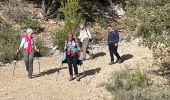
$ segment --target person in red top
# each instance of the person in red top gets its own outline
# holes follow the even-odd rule
[[[35,40],[32,35],[33,35],[33,30],[30,28],[29,27],[26,31],[25,37],[22,38],[19,49],[18,48],[17,53],[21,53],[20,52],[23,47],[24,51],[24,60],[26,68],[26,69],[28,72],[28,78],[32,78],[33,69],[33,65],[34,53],[35,49],[38,53],[39,51],[36,47]]]
[[[76,39],[72,36],[74,35],[70,33],[69,32],[67,40],[65,42],[65,46],[64,50],[66,51],[66,57],[69,68],[69,71],[70,77],[69,81],[72,81],[73,79],[73,70],[74,68],[74,72],[76,80],[79,81],[80,79],[78,73],[78,66],[77,68],[78,60],[78,53],[80,49],[80,48],[77,42],[76,43]]]

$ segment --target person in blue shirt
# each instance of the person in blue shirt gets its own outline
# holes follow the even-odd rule
[[[119,37],[119,33],[113,29],[112,25],[109,25],[107,29],[108,29],[108,46],[110,54],[111,60],[112,61],[108,64],[111,65],[113,64],[117,62],[120,63],[122,62],[122,59],[117,51],[118,47]],[[114,61],[114,55],[117,57],[117,61],[115,62]]]

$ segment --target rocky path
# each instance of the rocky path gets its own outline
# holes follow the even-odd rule
[[[80,83],[75,80],[70,82],[68,79],[69,75],[68,72],[67,63],[60,67],[61,63],[60,63],[62,56],[57,52],[53,55],[51,57],[47,57],[39,58],[40,66],[40,74],[39,71],[38,58],[35,58],[34,65],[34,78],[28,79],[23,61],[16,62],[17,63],[14,75],[12,73],[14,64],[10,64],[5,67],[0,67],[0,100],[112,100],[111,94],[103,87],[98,86],[103,82],[107,81],[111,74],[112,73],[123,70],[130,70],[139,67],[146,70],[151,68],[152,60],[152,52],[148,49],[143,47],[139,47],[135,42],[128,42],[130,43],[121,42],[118,50],[125,60],[122,64],[107,65],[110,60],[108,52],[107,46],[103,45],[104,46],[95,46],[93,51],[95,54],[95,60],[88,60],[84,62],[83,66],[79,67],[79,72],[82,77]],[[85,76],[84,73],[84,69],[85,71]]]

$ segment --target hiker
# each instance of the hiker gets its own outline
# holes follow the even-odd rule
[[[92,58],[93,60],[93,53],[88,50],[89,43],[92,39],[92,37],[90,31],[85,27],[83,26],[85,25],[80,25],[80,34],[78,38],[79,38],[82,45],[83,53],[83,60],[86,60],[86,53],[89,54],[91,60]]]
[[[113,29],[112,25],[109,25],[107,29],[108,29],[108,43],[109,53],[110,51],[111,62],[108,64],[111,65],[118,62],[119,63],[123,62],[122,61],[122,59],[117,51],[118,47],[119,37],[119,33],[115,30]],[[117,61],[115,62],[114,63],[114,58],[113,54],[117,57]]]
[[[34,51],[40,52],[39,51],[36,47],[35,42],[35,40],[32,35],[33,35],[33,30],[31,28],[27,28],[25,35],[26,36],[22,38],[19,49],[18,48],[17,53],[19,53],[23,47],[24,51],[23,54],[24,52],[24,60],[27,72],[28,72],[28,78],[32,78],[33,68],[33,63],[34,55]]]
[[[78,66],[77,68],[78,60],[78,56],[80,48],[77,41],[76,42],[76,38],[73,37],[73,34],[69,33],[66,42],[65,40],[65,45],[64,50],[66,53],[66,57],[67,63],[69,67],[69,71],[70,77],[69,81],[72,81],[73,79],[73,71],[72,66],[74,68],[74,72],[76,80],[79,81],[80,79],[78,73]]]

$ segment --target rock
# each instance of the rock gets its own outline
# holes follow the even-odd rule
[[[4,67],[4,65],[1,61],[0,63],[0,67]]]
[[[115,8],[114,8],[116,11],[118,16],[121,17],[125,15],[125,11],[119,6],[115,6]]]
[[[53,20],[52,20],[47,21],[51,24],[55,24],[57,23]]]
[[[41,12],[37,14],[37,17],[41,19],[43,19],[43,14]]]

